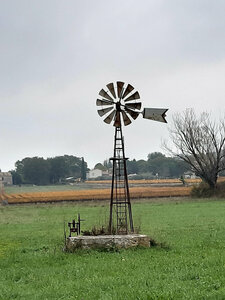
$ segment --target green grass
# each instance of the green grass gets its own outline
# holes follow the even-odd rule
[[[123,250],[116,252],[80,251],[76,253],[62,253],[63,241],[63,228],[64,221],[69,222],[79,211],[85,220],[82,230],[89,229],[94,225],[99,225],[105,222],[108,215],[108,205],[83,204],[69,204],[0,206],[0,299],[85,299],[138,299],[142,300],[149,299],[225,299],[225,200],[198,200],[194,201],[177,199],[176,201],[140,202],[133,204],[134,223],[141,226],[141,232],[149,235],[161,245],[147,249]]]
[[[51,185],[42,186],[30,185],[23,185],[19,186],[19,185],[6,186],[5,185],[4,190],[6,194],[10,194],[19,193],[19,194],[24,193],[43,192],[65,191],[68,190],[81,190],[103,188],[108,188],[111,186],[108,184],[93,184],[84,182],[82,183],[76,183],[72,185],[67,184]]]

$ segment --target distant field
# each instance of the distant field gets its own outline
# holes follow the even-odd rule
[[[98,187],[99,188],[88,189],[80,188],[76,189],[64,190],[64,191],[46,187],[33,187],[37,190],[33,192],[24,192],[26,188],[21,187],[20,193],[6,193],[0,197],[3,200],[7,200],[8,204],[25,203],[47,202],[68,201],[91,200],[106,200],[110,199],[110,187],[102,189]],[[146,185],[142,186],[130,187],[130,195],[132,199],[139,198],[165,197],[184,196],[189,196],[192,187],[180,186],[151,186],[147,187]],[[30,188],[26,189],[29,191]]]
[[[179,179],[173,178],[175,179],[152,179],[146,180],[148,179],[135,180],[129,179],[129,183],[132,184],[177,184],[175,183],[181,184],[181,180]],[[195,179],[185,179],[185,182],[190,184],[197,183],[201,182],[201,179],[197,178]],[[102,181],[98,181],[94,180],[96,181],[87,181],[85,182],[89,184],[102,183],[111,183],[111,181],[109,180]],[[225,178],[224,179],[225,181]]]
[[[110,199],[110,189],[94,189],[90,190],[83,190],[63,191],[41,192],[28,193],[12,194],[6,194],[2,196],[2,200],[7,200],[8,204],[25,203],[47,202],[68,201],[91,200],[105,200]],[[131,198],[140,198],[159,197],[188,196],[190,193],[191,187],[152,187],[148,188],[144,187],[135,187],[130,189],[130,194]]]
[[[82,224],[82,230],[90,229],[94,225],[99,226],[107,221],[109,211],[109,207],[103,203],[70,203],[0,206],[0,299],[4,300],[19,299],[28,300],[33,299],[100,300],[111,299],[115,300],[182,299],[225,299],[225,220],[224,216],[225,206],[225,200],[203,200],[179,198],[161,198],[132,204],[135,227],[140,225],[141,233],[147,234],[157,242],[158,246],[147,249],[123,250],[116,252],[82,251],[73,254],[63,253],[63,230],[64,224],[73,219],[80,211],[81,217],[86,220]]]
[[[17,193],[15,194],[34,192],[57,191],[62,191],[67,190],[71,191],[76,190],[84,190],[97,189],[110,188],[111,184],[110,180],[104,180],[99,181],[87,181],[83,183],[76,183],[72,185],[55,185],[39,186],[31,185],[11,186],[5,187],[5,192],[6,194],[10,194]],[[135,186],[139,186],[166,185],[166,186],[170,185],[174,185],[174,184],[182,186],[182,182],[178,179],[159,179],[157,180],[129,180],[129,184],[131,187],[135,185]],[[185,180],[188,185],[197,184],[201,181],[198,179],[188,179],[186,180]]]
[[[66,201],[93,200],[106,200],[110,198],[110,181],[88,181],[84,183],[79,183],[72,185],[39,186],[18,186],[6,187],[4,195],[0,196],[1,200],[7,200],[9,204],[24,203],[49,202]],[[186,196],[190,195],[191,188],[194,184],[198,184],[201,180],[197,179],[189,179],[185,180],[186,184],[185,187],[179,179],[169,179],[165,180],[159,179],[161,180],[129,180],[131,199],[142,198],[165,197]],[[221,177],[218,181],[224,181],[225,177]]]

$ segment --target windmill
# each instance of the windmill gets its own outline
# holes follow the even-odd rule
[[[96,99],[97,110],[100,117],[104,117],[104,122],[108,124],[112,123],[115,128],[113,157],[110,159],[113,163],[112,177],[111,192],[110,207],[109,230],[111,234],[114,230],[118,234],[126,234],[129,232],[133,233],[134,230],[129,189],[126,162],[127,158],[125,157],[124,140],[122,133],[122,122],[125,127],[133,122],[142,113],[143,118],[157,121],[167,123],[165,117],[168,109],[154,108],[145,108],[141,111],[142,104],[140,101],[140,96],[133,86],[120,81],[115,82],[117,83],[110,83],[106,85],[106,89],[101,89],[99,93],[101,99]]]

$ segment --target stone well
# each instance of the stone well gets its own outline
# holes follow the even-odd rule
[[[69,237],[67,238],[66,249],[69,251],[73,251],[79,248],[82,249],[111,249],[115,248],[119,249],[124,248],[128,248],[140,246],[145,247],[150,247],[150,239],[151,238],[146,235],[134,234],[130,234],[126,235],[110,235],[88,236],[79,236]]]

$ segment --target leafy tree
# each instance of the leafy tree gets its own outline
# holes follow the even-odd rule
[[[147,162],[148,166],[148,171],[153,173],[154,175],[158,174],[159,177],[164,178],[168,178],[179,177],[184,174],[183,173],[189,169],[188,165],[181,160],[176,157],[167,157],[163,154],[159,152],[149,153]]]
[[[81,167],[81,180],[84,181],[86,180],[86,169],[84,159],[82,156]]]
[[[62,179],[65,178],[66,174],[68,174],[68,169],[65,160],[63,156],[57,156],[59,157],[49,158],[48,160],[50,167],[50,182],[54,184],[54,183],[61,182]]]
[[[51,177],[51,183],[56,183],[60,182],[64,180],[68,177],[80,178],[84,181],[86,179],[87,163],[85,162],[83,158],[79,158],[71,155],[66,155],[62,156],[59,156],[54,158],[50,158],[48,159],[50,163],[51,169],[50,167],[51,173],[50,171]],[[86,178],[84,179],[81,178]]]
[[[21,161],[16,161],[15,166],[15,171],[18,175],[18,177],[19,175],[23,184],[24,181],[24,173],[23,175],[24,171],[23,173],[24,163],[24,159]]]
[[[107,169],[103,164],[99,163],[97,163],[94,168],[94,169],[103,170],[101,171],[106,171]]]
[[[12,174],[12,180],[14,185],[18,185],[22,184],[22,178],[21,176],[17,171],[13,170],[9,172]]]
[[[107,160],[108,159],[104,160],[103,164],[104,168],[105,166],[107,170],[108,170],[113,167],[112,163],[109,159]]]
[[[64,155],[46,159],[38,157],[29,158],[25,158],[21,161],[17,161],[15,165],[16,169],[14,174],[15,180],[21,179],[22,183],[29,183],[33,184],[42,185],[52,183],[54,184],[63,181],[66,177],[70,177],[79,178],[85,174],[86,176],[87,164],[83,159],[74,156]]]
[[[49,183],[49,165],[47,161],[43,158],[35,157],[31,158],[26,158],[17,164],[19,167],[19,172],[22,172],[22,176],[25,183],[30,183],[38,185],[44,185]]]
[[[129,161],[131,160],[127,160],[127,173],[130,174],[137,174],[138,172],[138,167],[137,162],[134,158],[133,160]]]
[[[160,152],[154,152],[149,154],[148,155],[148,160],[162,159],[166,156]]]
[[[137,163],[138,174],[143,173],[147,173],[149,170],[147,161],[143,160],[145,159],[140,159],[142,160],[139,160],[135,163]]]
[[[65,161],[66,166],[67,170],[67,176],[73,176],[75,178],[80,178],[81,176],[81,165],[82,159],[78,157],[71,155],[64,155],[63,158]],[[85,161],[85,168],[87,168],[87,165]]]

